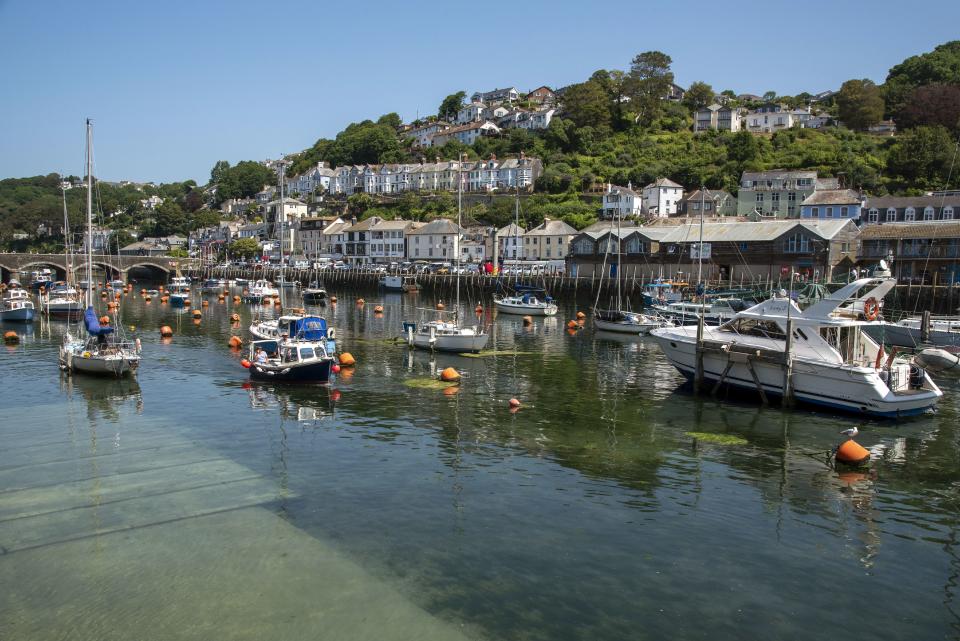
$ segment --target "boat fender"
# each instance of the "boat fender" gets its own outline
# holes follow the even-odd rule
[[[140,338],[136,338],[134,342],[135,344],[136,351],[139,355],[142,349],[141,339]]]
[[[869,297],[864,302],[864,308],[863,313],[865,318],[869,321],[873,321],[877,319],[879,315],[880,305],[875,297]]]
[[[91,357],[91,353],[89,351],[85,351],[82,353],[82,357],[85,358],[89,358]]]
[[[333,341],[336,337],[336,333],[334,328],[330,327],[327,331],[327,338]]]
[[[284,375],[290,372],[290,368],[286,368],[282,370],[281,370],[280,374]]]

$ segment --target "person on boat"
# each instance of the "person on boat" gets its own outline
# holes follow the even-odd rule
[[[255,358],[256,362],[260,364],[265,364],[267,361],[267,353],[263,349],[258,347],[256,351]]]

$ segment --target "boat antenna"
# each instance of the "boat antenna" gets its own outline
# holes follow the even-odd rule
[[[92,202],[93,195],[92,158],[92,119],[86,118],[86,143],[87,149],[86,166],[87,174],[87,225],[86,248],[86,277],[88,286],[85,291],[85,300],[87,308],[92,306],[91,285],[93,281],[92,276]]]

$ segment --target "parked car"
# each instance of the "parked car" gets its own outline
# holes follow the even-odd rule
[[[304,260],[296,260],[293,264],[293,269],[309,269],[310,266],[308,261]]]

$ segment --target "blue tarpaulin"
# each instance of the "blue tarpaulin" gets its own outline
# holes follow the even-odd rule
[[[93,336],[104,336],[113,332],[115,328],[109,327],[101,327],[94,308],[91,306],[87,308],[84,316],[84,320],[86,328],[89,334]]]

